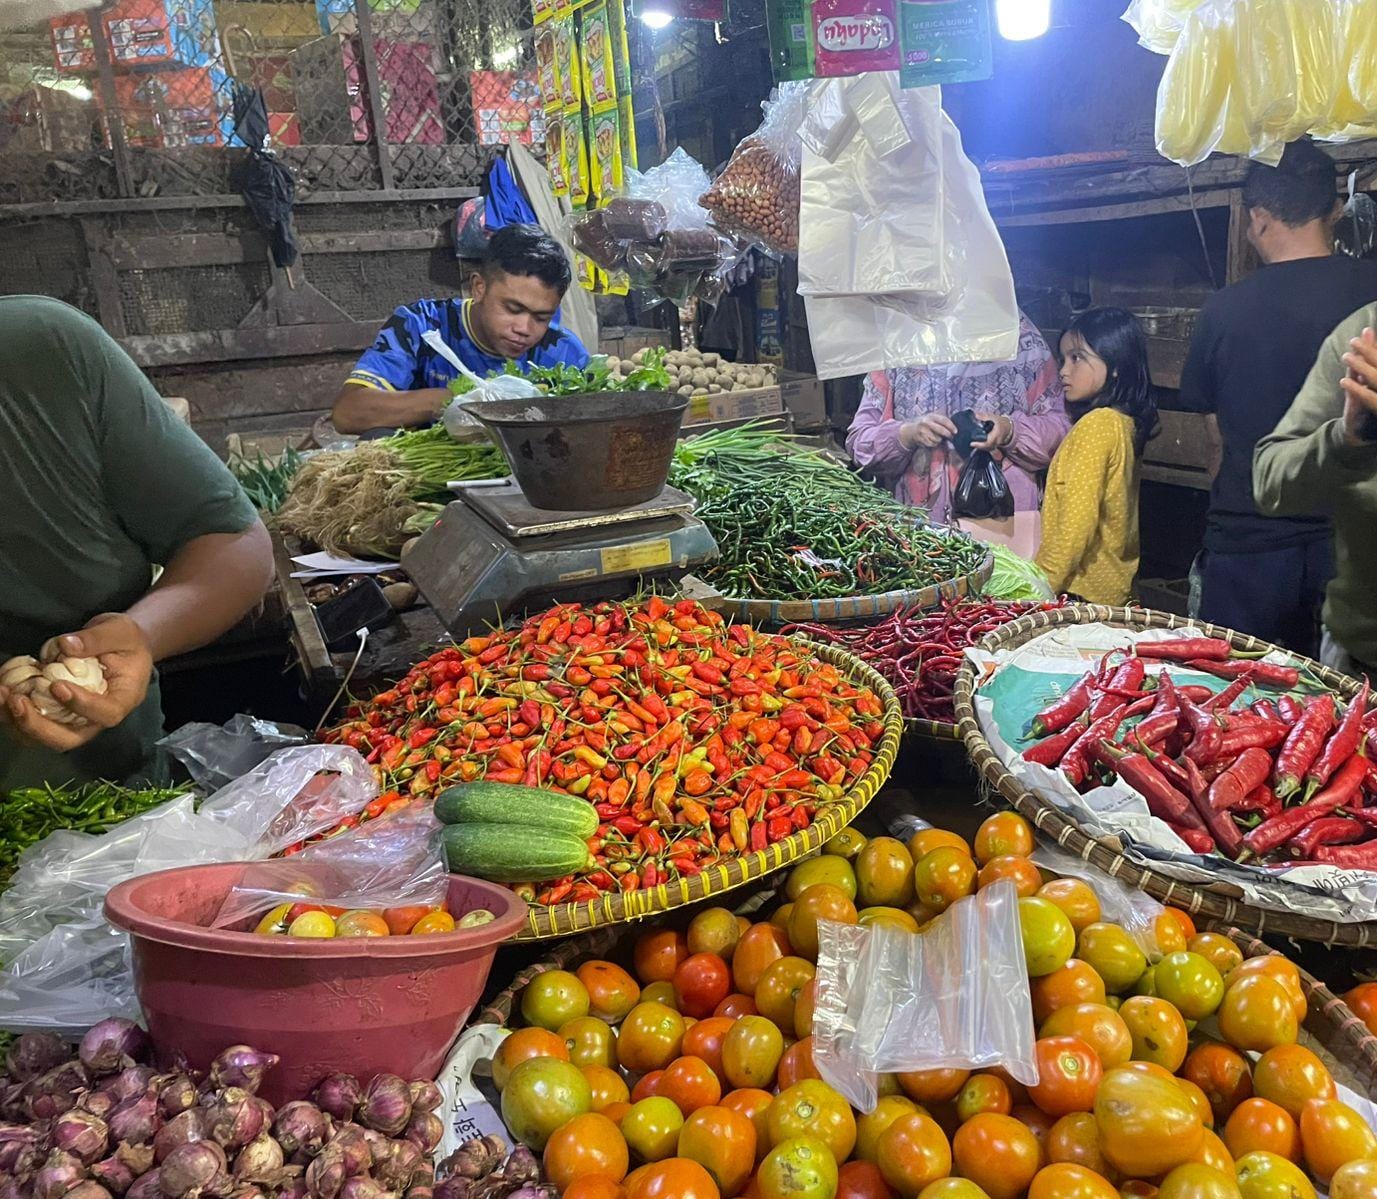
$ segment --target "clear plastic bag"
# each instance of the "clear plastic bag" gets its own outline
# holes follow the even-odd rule
[[[449,881],[441,849],[441,826],[428,803],[415,803],[343,833],[311,845],[294,856],[260,861],[247,866],[241,879],[230,891],[211,926],[223,929],[256,922],[265,912],[281,904],[300,903],[304,895],[325,906],[352,909],[378,909],[413,905],[438,906],[446,897]]]
[[[462,409],[462,405],[477,402],[539,398],[543,394],[535,384],[522,376],[501,374],[488,379],[482,378],[465,365],[434,329],[421,334],[423,341],[473,384],[471,389],[455,397],[442,412],[441,421],[449,435],[456,440],[466,440],[475,429],[483,429],[480,421]]]
[[[758,130],[740,142],[720,174],[698,201],[711,212],[715,224],[724,231],[753,240],[778,253],[794,253],[798,250],[800,193],[801,127],[804,119],[809,85],[805,82],[780,83],[762,105],[764,117]]]
[[[239,713],[223,726],[197,722],[185,725],[158,742],[158,747],[186,768],[196,785],[208,794],[250,771],[276,750],[305,742],[308,738],[307,730],[291,725],[281,725]]]
[[[1055,846],[1039,843],[1032,855],[1032,860],[1038,865],[1059,877],[1079,879],[1091,887],[1100,903],[1102,920],[1123,927],[1148,955],[1160,955],[1155,923],[1165,910],[1161,904],[1145,893],[1129,887],[1078,858]]]
[[[1031,1003],[1019,921],[1017,892],[1011,883],[999,882],[956,904],[919,935],[881,923],[837,934],[820,921],[820,948],[813,1032],[820,1073],[829,1070],[824,1077],[862,1111],[874,1109],[876,1075],[936,1068],[979,1069],[1000,1065],[1022,1083],[1037,1082]]]

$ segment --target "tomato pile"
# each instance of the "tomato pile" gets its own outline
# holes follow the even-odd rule
[[[907,843],[847,829],[788,877],[787,902],[766,921],[753,923],[719,907],[700,912],[684,932],[657,928],[638,938],[630,968],[601,959],[539,975],[520,996],[523,1025],[503,1041],[492,1064],[505,1122],[515,1136],[543,1155],[546,1177],[565,1199],[1122,1199],[1316,1199],[1316,1181],[1335,1199],[1367,1199],[1377,1193],[1377,1135],[1338,1096],[1329,1070],[1297,1037],[1307,1004],[1298,969],[1280,954],[1247,959],[1225,935],[1196,931],[1188,915],[1168,909],[1140,939],[1104,919],[1094,889],[1075,879],[1045,879],[1030,858],[1033,833],[1019,815],[1002,812],[986,820],[971,844],[946,830],[924,829]],[[876,1110],[861,1115],[821,1079],[811,1056],[818,920],[890,924],[915,932],[986,885],[1002,879],[1016,887],[1030,984],[1040,1081],[1026,1088],[1002,1070],[929,1070],[883,1077]]]
[[[528,785],[586,798],[600,817],[591,870],[554,881],[526,897],[541,904],[592,899],[609,890],[634,891],[694,875],[720,859],[766,848],[810,826],[819,807],[838,801],[868,768],[884,729],[880,697],[847,681],[842,672],[791,640],[734,624],[693,602],[651,598],[643,603],[561,604],[514,627],[443,649],[419,664],[392,688],[354,707],[323,739],[356,747],[376,766],[387,789],[374,804],[380,812],[403,794],[431,797],[447,783],[479,780]]]
[[[1136,643],[1132,653],[1111,654],[1033,719],[1022,758],[1058,771],[1082,790],[1117,776],[1143,796],[1148,808],[1196,853],[1216,853],[1234,860],[1312,862],[1348,868],[1377,869],[1377,767],[1365,754],[1366,737],[1377,727],[1377,712],[1368,713],[1368,684],[1344,707],[1326,692],[1301,701],[1289,694],[1236,707],[1250,684],[1287,689],[1300,681],[1295,668],[1239,658],[1228,641],[1211,637]],[[1182,682],[1161,664],[1175,663],[1232,681],[1220,692]]]

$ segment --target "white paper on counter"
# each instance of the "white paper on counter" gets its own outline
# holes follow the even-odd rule
[[[510,1030],[494,1023],[476,1023],[460,1034],[436,1081],[444,1100],[438,1113],[444,1125],[443,1137],[432,1155],[436,1163],[442,1161],[471,1139],[494,1134],[512,1141],[499,1113],[473,1082],[474,1067],[480,1060],[491,1059]]]
[[[1020,783],[1074,817],[1091,835],[1123,837],[1126,856],[1163,874],[1199,885],[1220,882],[1238,887],[1249,905],[1297,912],[1318,919],[1350,923],[1377,920],[1377,872],[1311,865],[1286,869],[1238,865],[1222,857],[1195,855],[1164,823],[1151,815],[1141,795],[1120,781],[1079,795],[1061,773],[1027,761],[1007,741],[993,718],[993,702],[976,691],[976,718],[990,747]],[[1134,632],[1101,624],[1059,626],[1016,648],[992,653],[971,649],[966,653],[982,672],[1015,664],[1025,670],[1064,674],[1076,669],[1089,669],[1104,652],[1136,640],[1170,640],[1205,635],[1201,630],[1187,627]],[[1264,660],[1289,663],[1288,656],[1275,651]],[[1191,672],[1173,666],[1173,678]]]
[[[324,551],[294,556],[291,560],[304,569],[292,572],[292,578],[312,578],[336,575],[367,574],[376,574],[400,568],[400,562],[382,562],[332,554]]]

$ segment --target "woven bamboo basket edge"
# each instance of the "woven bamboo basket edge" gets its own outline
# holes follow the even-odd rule
[[[884,733],[870,765],[840,800],[819,809],[812,826],[762,850],[713,865],[694,877],[660,885],[652,890],[605,894],[598,900],[530,907],[526,928],[514,939],[524,941],[563,937],[603,927],[616,927],[733,891],[785,867],[814,851],[852,821],[879,792],[893,768],[904,730],[899,701],[889,683],[869,665],[838,647],[808,643],[812,653],[843,670],[850,681],[874,690],[883,704]]]
[[[1160,873],[1127,858],[1112,839],[1093,837],[1055,805],[1023,787],[996,756],[981,732],[974,710],[975,669],[968,659],[958,673],[954,696],[958,732],[981,779],[1055,844],[1122,882],[1192,914],[1226,926],[1234,926],[1260,936],[1269,933],[1332,945],[1363,946],[1377,943],[1377,922],[1343,923],[1257,906]],[[1246,651],[1279,648],[1247,634],[1155,610],[1082,604],[1027,614],[985,636],[978,647],[986,651],[1013,648],[1056,626],[1102,622],[1141,629],[1189,627],[1228,640],[1234,647]],[[1290,658],[1347,699],[1358,691],[1357,681],[1300,655],[1290,654]]]

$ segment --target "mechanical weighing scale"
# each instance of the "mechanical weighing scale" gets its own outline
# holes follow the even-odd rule
[[[461,638],[528,609],[541,609],[555,602],[621,598],[636,591],[642,579],[678,580],[696,566],[718,558],[717,545],[704,524],[693,516],[694,499],[669,486],[651,500],[625,508],[586,512],[549,511],[532,506],[514,480],[496,484],[452,484],[459,497],[447,505],[436,524],[419,538],[403,559],[402,565],[453,637]]]

